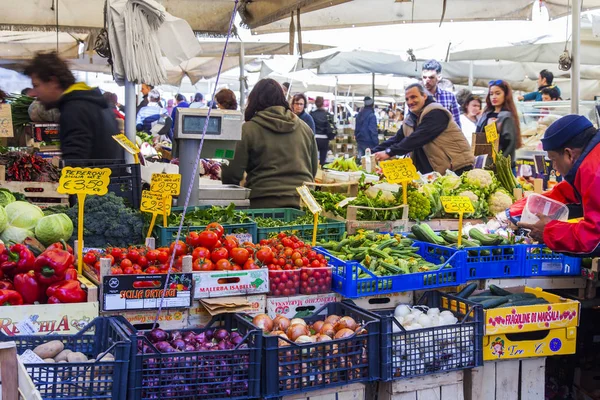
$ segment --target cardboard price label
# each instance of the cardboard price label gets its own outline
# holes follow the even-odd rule
[[[296,189],[300,196],[302,200],[313,214],[322,213],[322,207],[317,202],[306,186],[301,186]]]
[[[119,134],[113,136],[113,139],[122,146],[124,150],[133,155],[137,155],[140,151],[139,147],[137,145],[127,138],[125,134]]]
[[[441,196],[441,201],[444,208],[445,212],[454,214],[459,213],[459,214],[468,213],[472,213],[475,211],[473,205],[471,201],[468,197],[464,196]]]
[[[0,137],[6,138],[14,136],[13,127],[12,117],[11,106],[10,104],[0,104]]]
[[[108,191],[108,187],[110,180],[111,170],[107,168],[84,168],[64,167],[61,172],[61,176],[59,182],[58,192],[64,194],[105,195]]]
[[[154,214],[165,215],[163,214],[170,215],[171,213],[171,196],[167,194],[152,192],[145,189],[142,193],[141,205],[140,206],[140,211]]]
[[[499,137],[495,121],[485,126],[485,130],[486,138],[488,143],[492,143],[496,141]]]
[[[403,158],[405,159],[401,159],[386,161],[382,162],[381,165],[384,175],[389,183],[401,183],[407,181],[411,181],[418,178],[418,174],[413,164],[412,159],[408,158]]]
[[[181,184],[181,174],[152,174],[151,181],[151,186],[150,191],[160,193],[164,193],[169,194],[172,196],[176,196],[180,194]]]

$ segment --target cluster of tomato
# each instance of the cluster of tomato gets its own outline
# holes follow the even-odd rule
[[[312,247],[296,237],[282,232],[273,238],[260,241],[261,249],[268,248],[272,251],[272,257],[267,260],[266,264],[269,271],[270,294],[276,296],[291,296],[299,293],[308,295],[312,294],[327,293],[331,291],[331,270],[324,256],[312,249]]]

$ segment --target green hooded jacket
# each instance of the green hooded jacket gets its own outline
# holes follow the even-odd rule
[[[222,181],[226,184],[239,184],[243,178],[243,173],[247,172],[246,187],[251,189],[250,199],[268,197],[291,196],[298,196],[296,189],[304,183],[313,181],[318,168],[318,159],[316,142],[312,130],[291,111],[281,106],[273,106],[259,112],[249,121],[242,125],[242,139],[237,144],[234,158],[227,167],[222,168]]]

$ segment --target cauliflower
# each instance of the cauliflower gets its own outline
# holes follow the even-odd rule
[[[458,196],[465,196],[469,198],[473,204],[474,207],[476,207],[479,200],[479,196],[471,191],[470,190],[466,190],[459,193]]]
[[[503,191],[498,190],[489,197],[488,201],[488,205],[491,215],[495,215],[498,213],[502,212],[508,208],[514,203],[510,195]]]
[[[461,178],[454,174],[449,174],[439,178],[435,181],[436,185],[440,188],[441,195],[446,196],[451,195],[452,192],[460,186],[461,182]]]
[[[471,190],[462,190],[456,195],[460,196],[464,196],[468,197],[471,201],[475,210],[474,214],[468,214],[469,217],[474,218],[481,218],[487,216],[488,210],[487,204],[484,197],[478,191],[477,193]]]
[[[462,175],[464,180],[467,185],[477,188],[484,189],[490,186],[494,183],[494,177],[491,172],[481,169],[473,169]]]

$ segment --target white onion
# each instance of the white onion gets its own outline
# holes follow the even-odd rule
[[[410,325],[416,320],[416,316],[413,314],[409,314],[405,316],[403,322],[403,326],[405,326],[405,327]]]
[[[404,304],[400,304],[395,308],[394,315],[396,317],[404,317],[411,313],[411,311],[410,307]]]
[[[414,308],[413,309],[411,312],[411,315],[413,315],[418,318],[422,313],[423,315],[423,312],[421,310]]]
[[[421,325],[425,328],[431,327],[432,325],[431,319],[428,315],[424,314],[421,314],[417,320],[417,323]]]
[[[451,311],[445,310],[440,313],[440,317],[450,316],[454,317],[454,315]]]
[[[427,311],[427,315],[431,316],[435,315],[439,315],[440,313],[440,312],[439,308],[431,308]]]

